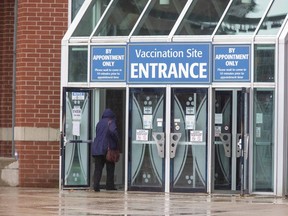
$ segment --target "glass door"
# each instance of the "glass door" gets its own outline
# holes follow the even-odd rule
[[[184,192],[206,190],[206,158],[207,120],[207,89],[194,89],[174,88],[167,91],[166,88],[131,88],[129,94],[129,135],[129,159],[128,163],[129,169],[129,180],[128,184],[129,190],[140,190],[165,191],[165,185],[171,191],[180,191]],[[170,128],[167,130],[167,124]]]
[[[235,89],[231,90],[215,90],[215,99],[214,131],[214,190],[219,190],[240,191],[243,186],[244,178],[248,178],[242,174],[249,172],[244,171],[243,153],[240,149],[244,148],[244,141],[241,140],[242,135],[246,141],[247,135],[243,136],[244,126],[247,125],[249,114],[243,110],[247,110],[248,105],[247,98],[244,100],[245,95],[242,90]],[[246,132],[249,129],[245,128]],[[246,109],[243,109],[245,105]]]
[[[129,102],[129,118],[130,116],[129,129],[129,185],[128,183],[129,190],[140,190],[163,191],[165,187],[165,178],[164,180],[165,172],[164,168],[165,142],[165,98],[165,89],[163,88],[154,89],[148,88],[136,88],[130,89]]]
[[[206,166],[207,136],[207,89],[188,89],[177,88],[172,89],[171,100],[171,123],[170,146],[171,170],[171,185],[170,190],[180,192],[206,191]]]
[[[90,126],[91,115],[90,110],[91,102],[91,93],[89,90],[73,89],[68,89],[64,88],[63,95],[63,126],[61,148],[61,183],[63,187],[89,187],[90,183],[90,145],[91,141]]]

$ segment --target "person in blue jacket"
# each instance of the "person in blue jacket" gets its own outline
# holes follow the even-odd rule
[[[92,144],[92,155],[95,161],[94,180],[94,191],[100,191],[100,183],[104,166],[106,164],[107,179],[106,177],[106,190],[116,190],[114,183],[114,178],[115,164],[114,162],[110,162],[106,160],[106,155],[108,148],[108,144],[110,149],[114,149],[118,148],[118,133],[116,124],[116,120],[114,112],[108,108],[103,111],[101,120],[97,123],[96,128],[96,135]]]

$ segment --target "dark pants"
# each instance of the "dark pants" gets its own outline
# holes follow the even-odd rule
[[[95,163],[94,178],[94,190],[99,190],[100,188],[100,183],[102,175],[102,170],[103,172],[104,165],[106,165],[107,178],[106,179],[106,189],[114,189],[115,187],[114,183],[114,179],[115,163],[106,161],[105,155],[100,155],[98,156],[94,156]]]

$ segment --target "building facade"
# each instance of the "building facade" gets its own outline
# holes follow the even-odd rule
[[[117,188],[127,190],[175,192],[198,192],[213,193],[217,192],[283,195],[287,194],[288,182],[287,154],[287,88],[287,18],[288,8],[283,0],[223,0],[219,1],[173,0],[130,1],[124,0],[88,0],[33,2],[17,0],[17,16],[13,15],[14,1],[4,1],[10,8],[6,8],[1,26],[8,31],[3,31],[2,47],[13,52],[2,52],[3,59],[7,59],[8,65],[2,63],[3,82],[7,78],[9,84],[2,93],[1,100],[1,111],[2,134],[12,134],[6,139],[2,138],[1,156],[19,155],[19,186],[59,186],[63,189],[70,188],[89,188],[92,184],[93,159],[90,154],[90,145],[95,135],[95,126],[104,108],[109,107],[115,111],[121,136],[121,160],[117,163],[115,177]],[[17,38],[11,45],[8,41]]]
[[[1,117],[1,132],[0,157],[12,157],[17,156],[18,160],[19,186],[40,187],[58,187],[59,177],[59,146],[60,134],[59,130],[60,112],[60,86],[61,44],[61,40],[68,26],[68,2],[65,0],[40,1],[18,0],[5,0],[0,2],[1,8],[0,19],[1,39],[0,43],[1,49],[1,61],[0,65],[1,73],[1,103],[0,107]]]

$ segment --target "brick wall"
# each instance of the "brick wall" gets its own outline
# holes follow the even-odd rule
[[[0,125],[1,131],[5,131],[7,128],[11,128],[12,124],[12,103],[13,81],[13,43],[14,21],[14,0],[1,0],[0,3]],[[6,137],[1,137],[0,144],[0,157],[11,157],[12,147],[11,143],[12,138],[11,134],[5,133],[2,134]]]
[[[68,4],[68,0],[19,0],[18,12],[17,51],[16,109],[16,127],[21,128],[34,128],[59,129],[60,103],[60,68],[61,40],[67,29]],[[19,156],[19,186],[46,187],[54,187],[58,186],[59,176],[59,141],[37,141],[32,139],[30,140],[16,140],[16,146]]]

